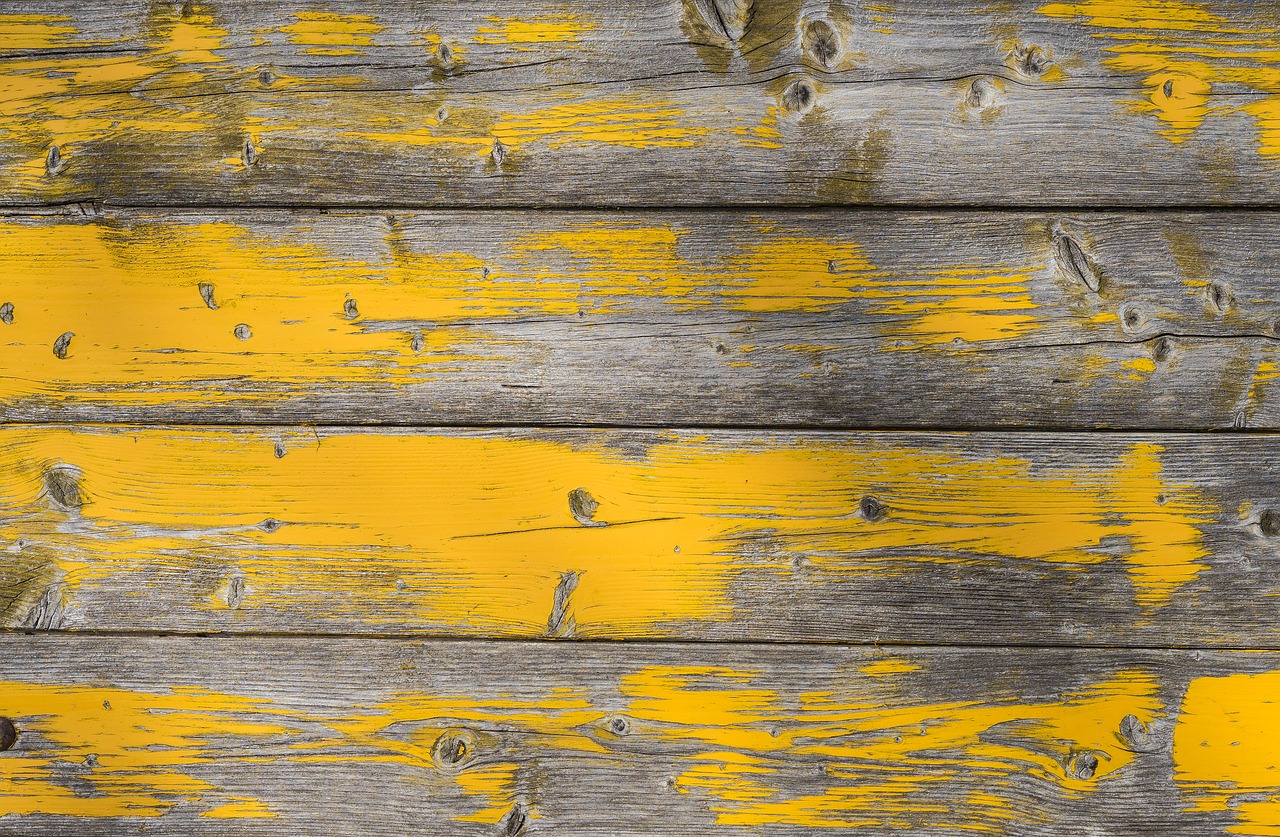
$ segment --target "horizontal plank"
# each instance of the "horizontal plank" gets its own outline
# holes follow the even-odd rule
[[[5,626],[96,630],[367,633],[465,636],[998,643],[1280,647],[1274,601],[1280,590],[1280,492],[1273,438],[1110,434],[936,434],[626,431],[362,431],[316,428],[113,427],[11,426],[0,429],[0,585]]]
[[[0,5],[6,87],[0,98],[0,201],[13,204],[95,199],[140,203],[388,204],[424,206],[802,204],[1274,204],[1280,173],[1276,56],[1280,27],[1271,3],[1236,0],[992,4],[971,0],[852,4],[786,0],[643,0],[636,2],[528,0],[515,11],[502,2],[382,0],[320,11],[309,2],[252,3],[55,0],[33,9],[20,1]]]
[[[0,640],[0,706],[11,724],[0,761],[0,831],[7,835],[225,834],[296,835],[742,834],[821,834],[856,825],[861,833],[1138,834],[1271,834],[1280,815],[1279,660],[1275,654],[1035,650],[867,649],[750,646],[434,643],[345,640],[76,638],[6,636]]]
[[[159,211],[0,217],[0,360],[5,386],[0,419],[15,421],[107,421],[442,424],[748,425],[850,427],[1014,427],[1181,429],[1280,426],[1278,285],[1270,254],[1280,251],[1280,216],[1270,213],[925,213],[915,212],[359,213]]]

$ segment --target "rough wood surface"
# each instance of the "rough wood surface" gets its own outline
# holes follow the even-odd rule
[[[12,204],[98,198],[127,203],[504,205],[841,204],[1273,204],[1280,181],[1280,14],[1273,3],[1224,0],[1088,0],[1078,3],[989,3],[970,0],[851,3],[816,0],[666,0],[497,3],[388,0],[333,9],[302,0],[275,3],[64,1],[0,6],[5,84],[0,100],[0,201]]]
[[[1272,428],[1280,425],[1280,347],[1273,253],[1280,251],[1280,225],[1270,213],[942,213],[827,210],[798,212],[480,213],[111,212],[95,217],[20,215],[0,219],[0,361],[5,389],[0,418],[9,420],[432,424],[772,425],[853,427]]]
[[[828,834],[855,826],[858,834],[1150,835],[1271,834],[1280,815],[1277,793],[1280,661],[1276,654],[1033,650],[870,649],[681,645],[427,643],[377,640],[256,640],[9,636],[0,641],[0,706],[16,736],[0,760],[0,832],[6,835],[231,834],[286,835],[583,835]]]
[[[706,431],[381,431],[61,426],[0,429],[4,622],[13,627],[163,631],[418,633],[458,636],[928,642],[1280,647],[1274,602],[1280,591],[1280,492],[1273,437],[1088,434],[858,434]]]

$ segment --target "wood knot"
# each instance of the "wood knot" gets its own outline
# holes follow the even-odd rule
[[[1206,287],[1205,292],[1207,305],[1213,313],[1220,315],[1225,314],[1232,304],[1232,298],[1229,288],[1220,282],[1215,281],[1209,283]]]
[[[508,149],[497,139],[495,139],[492,148],[490,156],[493,163],[496,168],[501,169],[502,166],[508,155]]]
[[[251,137],[247,136],[243,139],[241,154],[242,161],[246,168],[250,168],[256,165],[259,159],[259,151],[255,146]]]
[[[612,715],[607,721],[606,726],[609,732],[614,735],[620,737],[629,735],[632,729],[630,719],[623,715]]]
[[[343,311],[346,319],[356,319],[359,315],[357,300],[350,298],[345,301]]]
[[[1074,755],[1069,761],[1067,769],[1069,775],[1078,780],[1086,781],[1093,778],[1099,765],[1099,760],[1095,754],[1086,752]]]
[[[1155,741],[1150,727],[1133,714],[1128,714],[1121,720],[1119,728],[1120,735],[1134,752],[1152,752],[1159,749],[1158,745]]]
[[[266,87],[268,87],[272,85],[276,79],[275,74],[268,68],[263,68],[258,72],[257,76],[259,83]]]
[[[283,441],[276,441],[274,445],[274,456],[278,459],[283,458],[287,453],[286,447]]]
[[[859,515],[865,520],[869,522],[875,522],[884,518],[888,512],[888,508],[874,497],[866,496],[859,502]]]
[[[0,717],[0,752],[10,750],[16,743],[18,736],[18,732],[15,724],[12,719],[5,717]]]
[[[437,739],[432,748],[432,759],[436,766],[445,770],[458,770],[474,759],[477,743],[475,735],[469,730],[459,728],[444,731]]]
[[[1261,512],[1258,518],[1258,527],[1262,534],[1268,537],[1275,537],[1280,536],[1280,513],[1270,509],[1266,509]]]
[[[250,328],[247,324],[242,323],[235,326],[233,333],[236,338],[242,341],[248,341],[252,336],[252,332]]]
[[[199,293],[206,306],[211,310],[217,310],[219,307],[215,300],[214,296],[215,288],[213,284],[206,282],[200,282],[198,286]]]
[[[701,19],[703,25],[728,46],[732,46],[741,40],[750,25],[754,9],[752,0],[686,0],[693,8]]]
[[[1145,317],[1142,311],[1139,307],[1132,305],[1126,305],[1121,307],[1119,314],[1122,327],[1126,332],[1135,332],[1140,330],[1145,324]]]
[[[1057,264],[1061,272],[1068,277],[1082,284],[1091,291],[1099,294],[1102,283],[1099,271],[1083,250],[1079,243],[1069,235],[1059,232],[1053,237],[1053,247]]]
[[[841,39],[838,31],[827,19],[817,18],[806,21],[802,30],[801,45],[803,50],[825,69],[830,70],[836,68],[842,51]]]
[[[522,803],[516,802],[512,809],[501,822],[501,834],[507,837],[518,837],[525,832],[528,822],[528,815]]]
[[[274,518],[267,518],[260,524],[260,528],[264,531],[269,533],[273,533],[281,528],[285,524],[281,521]]]
[[[1033,77],[1038,77],[1044,74],[1052,64],[1049,57],[1041,47],[1035,45],[1023,46],[1019,45],[1013,49],[1010,55],[1016,68],[1025,75]]]
[[[1157,362],[1165,362],[1170,356],[1174,348],[1172,339],[1167,336],[1161,336],[1152,342],[1151,349],[1152,358]]]
[[[971,108],[978,110],[987,110],[995,105],[998,92],[998,88],[992,80],[985,77],[975,79],[970,85],[964,103]]]
[[[438,66],[447,72],[453,68],[455,56],[454,51],[449,45],[442,42],[436,46],[435,54]]]
[[[801,114],[809,112],[813,107],[816,101],[816,93],[811,83],[803,78],[793,82],[784,89],[780,99],[782,107],[788,111]]]
[[[573,517],[583,526],[594,527],[605,526],[604,522],[594,521],[594,516],[600,505],[585,488],[577,488],[568,493],[569,508]]]
[[[47,470],[44,476],[45,493],[58,509],[70,512],[79,511],[87,501],[80,483],[81,474],[78,468],[68,465],[55,465]]]
[[[578,585],[581,575],[581,571],[568,571],[561,574],[554,593],[551,613],[548,620],[547,637],[572,637],[576,629],[576,621],[570,611],[570,600]]]
[[[72,338],[76,335],[72,332],[67,331],[60,335],[55,341],[53,345],[52,350],[55,356],[60,359],[64,359],[68,356],[69,348]]]
[[[9,302],[5,302],[0,307],[0,321],[7,325],[11,325],[13,323],[14,315],[14,308],[13,304]]]
[[[58,145],[53,145],[48,150],[46,157],[46,170],[49,175],[56,175],[63,171],[66,165],[66,161]]]
[[[233,609],[238,609],[243,601],[245,594],[245,582],[242,576],[237,575],[230,578],[227,584],[226,602],[228,606]]]
[[[425,340],[421,330],[415,330],[412,334],[410,340],[410,348],[415,353],[421,353],[425,347]]]

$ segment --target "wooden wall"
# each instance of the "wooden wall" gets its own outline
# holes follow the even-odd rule
[[[0,629],[0,835],[823,835],[827,834],[1280,835],[1280,200],[1280,6],[1241,0],[902,0],[372,0],[0,2]]]

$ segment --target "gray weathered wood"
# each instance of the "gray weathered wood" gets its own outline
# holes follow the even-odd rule
[[[18,737],[0,762],[0,832],[6,835],[67,834],[454,835],[824,834],[856,824],[858,834],[1179,834],[1264,833],[1277,808],[1276,693],[1280,662],[1276,654],[912,648],[892,651],[827,647],[445,643],[341,639],[258,640],[8,636],[0,640],[0,711],[13,720]]]
[[[1280,137],[1274,127],[1277,16],[1272,3],[1238,0],[1142,5],[909,1],[878,5],[808,0],[666,0],[497,3],[387,1],[320,9],[309,3],[57,1],[39,5],[5,2],[3,62],[11,84],[0,111],[0,201],[12,204],[97,198],[127,203],[493,205],[922,204],[1272,204],[1280,181]]]
[[[769,425],[852,427],[1273,428],[1280,425],[1280,312],[1273,254],[1280,251],[1280,225],[1272,213],[1040,213],[826,212],[470,213],[108,212],[95,217],[22,215],[0,218],[0,367],[7,379],[0,415],[5,420],[462,424]]]
[[[1280,484],[1272,435],[815,433],[699,431],[465,431],[51,426],[0,430],[4,621],[8,626],[86,630],[375,633],[497,637],[644,638],[1280,647],[1274,600],[1280,593]]]

